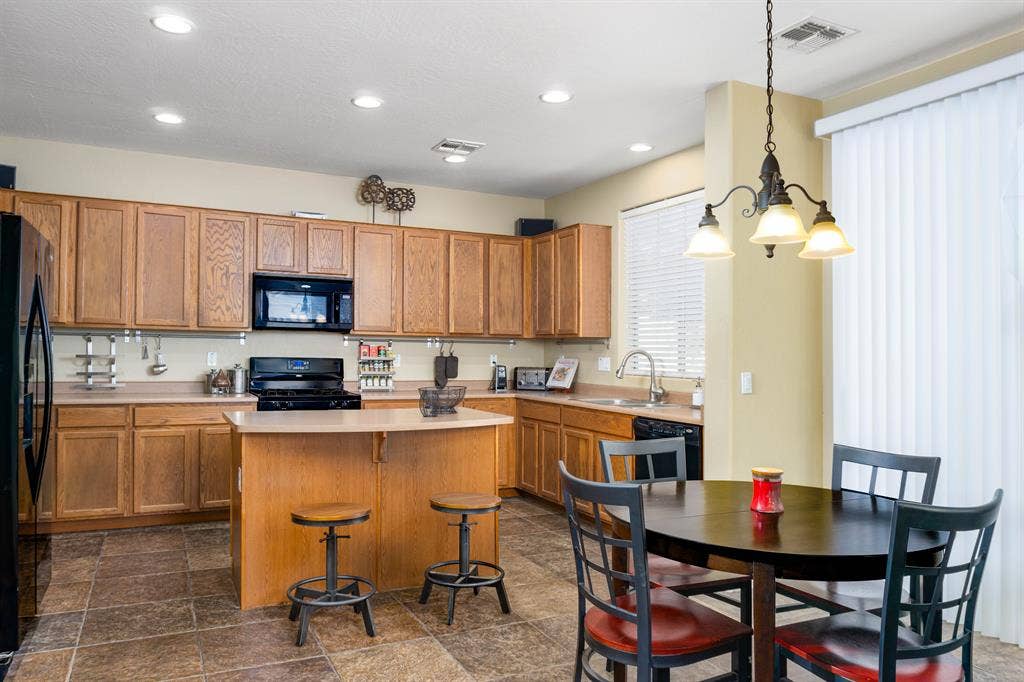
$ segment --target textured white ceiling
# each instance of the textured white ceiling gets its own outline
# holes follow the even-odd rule
[[[0,133],[355,176],[378,172],[385,179],[543,198],[702,141],[704,90],[726,78],[762,83],[764,12],[761,2],[472,2],[172,1],[165,4],[109,0],[0,0]],[[813,14],[863,31],[810,56],[778,50],[775,79],[778,89],[808,96],[827,96],[919,64],[1024,25],[1021,0],[845,2],[776,1],[776,27],[782,27]],[[488,146],[462,165],[445,164],[429,147],[446,136],[485,141]],[[164,10],[185,15],[197,25],[194,33],[179,37],[154,30],[148,18]],[[576,97],[566,106],[541,105],[536,95],[554,86],[570,89]],[[348,100],[362,91],[382,96],[386,106],[373,112],[355,109]],[[155,123],[150,114],[162,107],[180,112],[188,121],[177,129]],[[636,155],[625,148],[636,140],[652,143],[655,151]]]

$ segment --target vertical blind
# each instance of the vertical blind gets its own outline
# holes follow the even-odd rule
[[[975,629],[1024,646],[1024,395],[1024,76],[1017,76],[835,133],[832,138],[834,210],[857,253],[833,264],[834,428],[835,442],[899,453],[942,457],[936,503],[967,507],[989,500],[996,488],[1004,488],[1005,495],[981,590]]]
[[[655,358],[658,372],[667,377],[703,377],[705,367],[705,325],[704,264],[702,260],[685,258],[683,254],[697,229],[704,208],[704,191],[697,191],[626,211],[621,214],[624,239],[624,265],[626,341],[631,349],[645,349]],[[649,374],[647,360],[634,357],[627,369],[628,374]]]

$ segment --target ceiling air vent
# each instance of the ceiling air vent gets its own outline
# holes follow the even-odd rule
[[[433,146],[431,150],[448,156],[452,154],[466,156],[486,146],[486,143],[469,141],[450,138],[446,138]]]
[[[859,32],[858,30],[847,27],[816,17],[812,16],[778,32],[772,37],[784,47],[806,54],[814,52],[843,38]]]

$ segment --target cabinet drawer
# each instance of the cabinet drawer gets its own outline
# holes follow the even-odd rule
[[[86,407],[62,406],[57,408],[57,428],[94,427],[128,426],[129,421],[129,407],[125,405]]]
[[[369,399],[364,398],[361,403],[362,409],[406,409],[419,407],[419,399],[414,399],[407,400],[405,399]]]
[[[570,407],[563,407],[561,413],[561,420],[563,425],[632,439],[633,433],[632,427],[633,417],[622,414],[599,410],[593,410]]]
[[[506,415],[514,416],[515,412],[514,404],[512,399],[490,398],[471,398],[466,400],[461,404],[468,408],[474,409]]]
[[[555,423],[559,423],[560,419],[560,407],[554,404],[525,400],[519,402],[519,416],[529,418]]]
[[[220,403],[204,405],[148,405],[135,407],[135,426],[199,425],[210,424],[221,424],[225,423],[223,416],[224,411],[252,411],[256,407],[251,403]]]

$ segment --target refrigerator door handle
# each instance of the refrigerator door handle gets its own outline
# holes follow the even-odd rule
[[[24,453],[30,491],[33,502],[37,501],[42,479],[43,466],[45,462],[47,442],[51,425],[52,383],[52,349],[50,345],[49,328],[42,291],[42,282],[40,276],[36,275],[33,287],[32,301],[26,327],[26,340],[23,372],[25,386],[29,385],[31,381],[30,371],[33,359],[33,345],[37,324],[43,346],[44,376],[44,409],[42,431],[42,441],[38,448],[34,447],[35,441],[31,413],[26,412],[24,418],[25,426]],[[26,409],[31,402],[30,394],[26,394]]]
[[[36,458],[37,462],[36,479],[33,483],[32,491],[34,503],[38,501],[38,494],[41,487],[43,474],[48,455],[52,425],[54,379],[52,339],[45,298],[42,293],[42,282],[38,275],[36,285],[39,296],[41,339],[43,346],[44,376],[44,406],[42,432],[42,442],[38,445]]]

